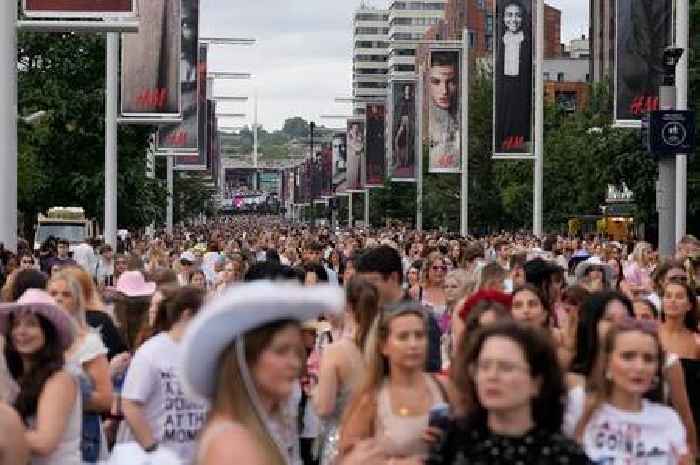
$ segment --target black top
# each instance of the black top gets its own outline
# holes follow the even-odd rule
[[[86,320],[89,326],[99,330],[101,338],[108,351],[107,357],[111,360],[116,355],[129,351],[112,320],[108,315],[101,311],[87,310],[86,313]]]
[[[553,434],[543,430],[534,429],[523,436],[515,437],[497,435],[484,428],[468,430],[464,428],[464,422],[452,420],[445,434],[440,441],[431,448],[426,465],[588,465],[593,464],[576,443],[559,433]]]

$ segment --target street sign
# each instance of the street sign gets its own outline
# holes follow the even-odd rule
[[[648,117],[642,121],[642,135],[647,150],[652,154],[659,156],[693,153],[695,145],[695,116],[694,111],[665,110],[649,112]]]
[[[23,0],[23,8],[24,14],[28,17],[57,18],[77,18],[100,17],[128,17],[135,16],[135,0]]]

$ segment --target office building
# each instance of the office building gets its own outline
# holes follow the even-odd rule
[[[363,115],[365,103],[361,100],[387,97],[387,82],[389,43],[388,11],[374,8],[370,6],[363,1],[360,6],[355,12],[353,18],[353,88],[352,95],[355,100],[354,105],[354,114]]]
[[[390,45],[388,65],[390,79],[415,77],[416,67],[416,50],[418,46],[417,42],[424,39],[426,31],[432,26],[439,24],[444,18],[445,8],[449,0],[389,0],[389,35]]]

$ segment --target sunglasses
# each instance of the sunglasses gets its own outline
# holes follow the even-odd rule
[[[433,266],[430,268],[434,271],[447,271],[448,269],[449,268],[445,265],[438,266],[436,265],[434,266]]]

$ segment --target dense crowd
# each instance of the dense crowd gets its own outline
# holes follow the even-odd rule
[[[75,244],[52,237],[34,251],[22,240],[15,255],[0,247],[2,360],[0,373],[0,464],[74,465],[85,463],[132,464],[381,465],[551,464],[668,465],[693,463],[698,453],[698,422],[700,418],[700,319],[696,289],[700,284],[700,241],[689,235],[679,242],[674,257],[660,257],[648,242],[503,233],[480,238],[398,228],[335,230],[290,223],[275,217],[225,218],[154,237],[122,236],[115,248],[95,241]]]

